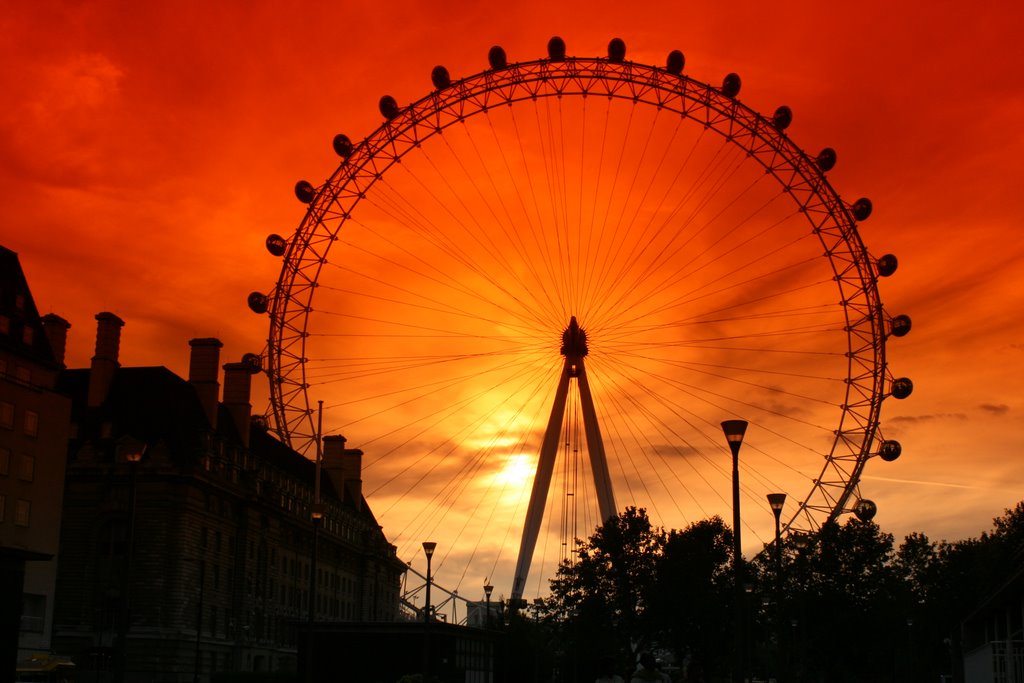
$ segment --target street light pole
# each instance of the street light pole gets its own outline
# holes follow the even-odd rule
[[[429,683],[430,675],[430,634],[431,614],[432,610],[430,593],[432,580],[431,575],[431,559],[436,547],[436,543],[427,541],[422,544],[427,559],[426,588],[424,614],[425,627],[424,628],[424,683]]]
[[[489,582],[485,582],[484,588],[486,604],[486,608],[485,627],[489,627],[491,619],[491,605],[490,603],[493,587]]]
[[[745,672],[745,650],[743,617],[744,613],[742,603],[744,599],[741,535],[740,495],[738,457],[748,423],[743,420],[726,420],[721,425],[732,454],[733,541],[733,558],[735,615],[734,636],[735,640],[734,663],[732,676],[734,683],[742,683]]]
[[[777,579],[781,576],[781,530],[780,521],[781,515],[787,496],[785,493],[771,493],[766,495],[774,516],[775,526],[775,556]]]
[[[322,432],[323,400],[318,402],[318,422],[316,438],[316,455],[314,479],[314,500],[311,511],[312,534],[311,545],[310,584],[308,614],[306,654],[306,681],[314,681],[313,668],[313,643],[317,588],[318,556],[318,533],[323,514],[323,507],[320,500],[320,489],[322,450]]]
[[[773,513],[775,525],[775,583],[774,590],[776,643],[781,643],[781,606],[782,584],[781,525],[780,526],[781,514],[787,497],[786,493],[768,493],[767,499]],[[780,650],[777,645],[776,651]]]
[[[423,542],[422,546],[426,556],[427,563],[425,605],[425,622],[429,624],[431,617],[431,571],[431,560],[436,546],[436,542]]]
[[[135,551],[136,506],[138,469],[146,450],[146,444],[139,442],[131,437],[123,437],[119,445],[129,469],[129,485],[127,519],[127,551],[124,561],[124,573],[121,598],[117,618],[117,635],[114,665],[114,683],[124,683],[127,658],[127,636],[131,619],[130,608],[133,573],[133,563]]]

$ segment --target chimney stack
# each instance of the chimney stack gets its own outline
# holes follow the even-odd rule
[[[53,353],[55,361],[61,366],[65,366],[65,358],[67,335],[68,330],[71,326],[69,322],[55,314],[50,313],[45,315],[41,318],[41,322]]]
[[[346,438],[340,435],[323,436],[323,458],[322,467],[327,473],[336,491],[343,501],[350,501],[356,510],[361,510],[362,495],[361,490],[361,460],[363,453],[360,449],[351,449],[345,448]]]
[[[223,344],[216,338],[197,338],[189,341],[191,349],[189,371],[189,381],[195,390],[212,429],[216,429],[217,421],[219,390],[218,374],[219,370],[219,354]]]
[[[255,370],[252,363],[243,361],[232,363],[228,363],[223,366],[225,372],[224,381],[223,402],[232,418],[243,444],[248,448],[250,439],[250,428],[251,406],[250,400],[251,378]]]
[[[98,321],[95,354],[92,359],[89,378],[87,406],[92,407],[99,407],[104,403],[109,393],[115,371],[119,366],[118,360],[120,336],[120,331],[124,323],[118,316],[108,312],[101,312],[94,317]]]

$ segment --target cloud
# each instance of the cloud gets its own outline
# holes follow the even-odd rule
[[[996,416],[1002,416],[1009,412],[1010,409],[1008,405],[1004,404],[981,404],[978,409]]]
[[[897,416],[887,419],[887,422],[894,423],[906,423],[911,424],[932,422],[939,420],[957,420],[962,421],[968,419],[966,413],[938,413],[936,414],[930,414],[910,416]]]

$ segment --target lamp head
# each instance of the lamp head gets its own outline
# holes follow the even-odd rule
[[[493,588],[495,587],[489,583],[485,583],[484,588],[485,594],[487,599],[489,600],[492,594]]]
[[[727,441],[734,455],[737,454],[742,443],[748,422],[743,420],[726,420],[721,423]]]
[[[422,546],[427,558],[431,558],[435,550],[436,546],[436,542],[423,542]]]
[[[767,499],[772,510],[777,514],[781,513],[788,495],[784,493],[767,493]]]

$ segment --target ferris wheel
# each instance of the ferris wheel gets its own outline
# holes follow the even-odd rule
[[[332,143],[341,163],[324,182],[295,185],[307,213],[291,237],[269,236],[266,248],[283,262],[274,289],[249,295],[249,308],[270,318],[266,367],[276,434],[297,451],[312,456],[317,430],[316,406],[322,401],[324,426],[364,449],[364,492],[401,551],[409,552],[430,534],[445,533],[452,554],[492,577],[510,540],[522,533],[513,595],[519,598],[539,538],[558,525],[561,538],[582,536],[626,504],[646,508],[656,522],[672,529],[715,514],[729,519],[729,452],[719,426],[724,419],[748,421],[741,489],[744,510],[768,509],[765,494],[784,490],[792,499],[782,530],[809,532],[847,512],[873,516],[874,504],[860,496],[859,479],[869,459],[894,460],[902,448],[878,431],[882,402],[910,395],[912,382],[889,373],[885,342],[910,331],[910,317],[885,313],[876,285],[896,270],[895,256],[871,256],[856,228],[872,214],[870,200],[843,201],[827,180],[836,152],[806,153],[786,134],[794,114],[784,105],[765,117],[739,101],[740,78],[731,73],[716,87],[685,74],[683,53],[672,51],[662,67],[628,61],[622,40],[612,40],[604,58],[567,57],[564,41],[553,37],[545,59],[512,63],[501,48],[492,48],[485,71],[457,80],[436,66],[430,92],[404,107],[387,95],[378,102],[384,123],[359,142],[339,134]]]

